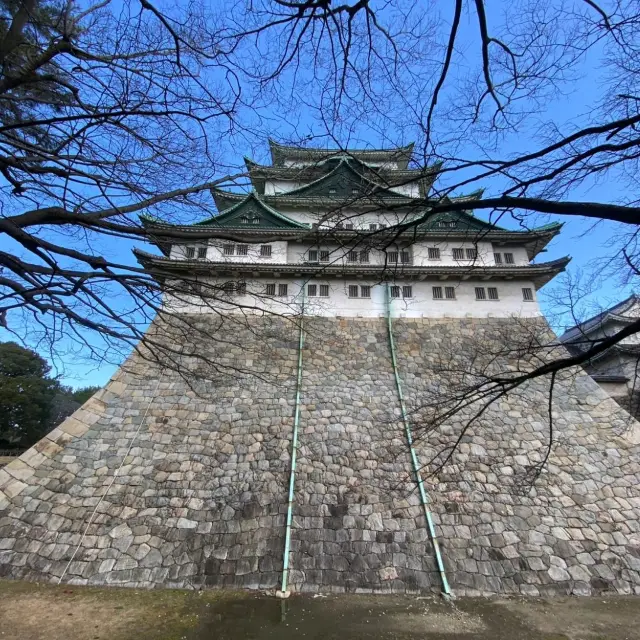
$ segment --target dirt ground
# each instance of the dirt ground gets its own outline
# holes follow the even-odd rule
[[[421,598],[405,596],[359,596],[355,595],[295,596],[284,602],[269,596],[246,593],[213,591],[193,592],[170,590],[145,591],[124,589],[57,586],[1,580],[0,585],[0,640],[190,640],[255,640],[259,639],[298,640],[362,640],[369,638],[398,640],[640,640],[640,598],[624,597],[533,599],[461,599],[449,604],[438,598]]]

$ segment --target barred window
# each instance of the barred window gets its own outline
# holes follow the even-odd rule
[[[234,290],[234,287],[235,283],[231,281],[222,284],[222,289],[223,293],[229,295],[233,294]]]
[[[485,300],[486,298],[486,293],[484,288],[482,287],[476,287],[475,290],[476,300]]]
[[[512,253],[504,253],[504,260],[506,264],[514,264],[514,254]]]
[[[272,246],[270,245],[261,245],[260,250],[260,256],[263,257],[271,257],[272,255]]]
[[[435,247],[429,247],[428,250],[428,258],[431,260],[440,260],[440,249]]]
[[[387,259],[389,263],[398,263],[398,258],[399,256],[397,251],[392,251],[387,253]]]
[[[500,253],[494,252],[494,261],[496,265],[502,264],[502,256]]]
[[[411,262],[411,257],[410,252],[405,250],[401,252],[401,260],[402,264],[410,264]]]
[[[317,285],[315,284],[311,284],[307,285],[307,292],[309,297],[316,297],[317,295]]]
[[[443,297],[443,291],[441,286],[433,286],[432,289],[433,295],[433,299],[442,299]]]
[[[361,250],[360,253],[360,262],[363,263],[369,263],[369,250]]]
[[[262,219],[258,216],[254,216],[252,219],[252,223],[255,225],[259,225],[261,220]]]
[[[378,229],[377,224],[373,223],[372,223],[370,224],[369,225],[369,230],[374,231]]]
[[[329,285],[324,284],[326,285],[320,285],[319,287],[320,297],[329,297]]]
[[[462,248],[453,248],[453,259],[456,260],[463,260],[464,258],[464,249]]]
[[[318,250],[309,250],[308,255],[308,261],[313,262],[317,262],[318,260]]]
[[[368,285],[361,285],[360,290],[360,297],[365,298],[370,298],[371,291],[371,287]]]
[[[330,252],[327,250],[321,250],[319,253],[320,261],[323,262],[328,262],[330,258]]]
[[[445,287],[445,295],[446,299],[455,299],[456,297],[455,292],[455,288],[451,286],[447,286],[449,287]]]
[[[239,295],[246,295],[247,287],[246,282],[237,282],[236,285],[235,290],[238,296]]]
[[[328,191],[330,195],[333,195],[337,193],[335,192],[337,192],[335,188],[330,188]]]
[[[400,296],[400,286],[394,285],[390,287],[391,298],[399,298]]]
[[[358,260],[358,252],[356,251],[349,251],[347,255],[347,261],[350,262],[357,262]]]
[[[275,296],[276,292],[276,284],[274,283],[267,283],[266,286],[265,294],[268,296]]]
[[[412,298],[413,296],[412,290],[412,286],[410,285],[406,285],[402,287],[402,290],[403,298]]]
[[[457,221],[453,220],[447,223],[450,228],[453,228],[457,227]]]
[[[288,295],[288,284],[284,283],[285,284],[281,283],[278,286],[278,294],[280,297],[284,297]]]
[[[345,223],[344,225],[344,229],[349,230],[353,230],[354,228],[354,224],[352,223]],[[342,228],[341,224],[338,228]]]
[[[205,247],[198,247],[197,251],[197,255],[198,259],[205,259],[207,254],[207,248]]]
[[[249,224],[250,220],[248,216],[244,215],[246,216],[241,216],[240,220],[241,224]]]
[[[358,285],[349,285],[348,288],[348,296],[351,298],[357,298],[359,293],[358,289]]]
[[[247,256],[248,254],[248,245],[237,245],[236,249],[237,253],[237,255],[242,256]]]
[[[466,251],[466,258],[470,260],[474,260],[477,259],[477,249],[473,248],[467,248]]]
[[[223,254],[226,255],[234,255],[235,251],[235,246],[232,244],[224,244],[223,247]]]
[[[498,289],[495,287],[488,287],[487,291],[489,300],[497,300],[499,299],[498,294]]]
[[[195,254],[195,247],[186,247],[185,254],[187,259],[194,258]]]
[[[533,296],[533,292],[532,288],[522,288],[523,298],[524,301],[532,301],[534,300]]]

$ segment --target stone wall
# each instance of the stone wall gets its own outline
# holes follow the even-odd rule
[[[198,353],[208,355],[213,367],[197,382],[133,356],[105,388],[32,449],[0,471],[0,576],[91,584],[142,586],[278,588],[281,574],[297,360],[297,329],[289,323],[250,319],[245,326],[210,326],[211,340],[198,342]],[[530,473],[543,458],[549,435],[548,380],[534,381],[496,401],[465,431],[473,405],[454,415],[436,429],[427,429],[434,408],[442,407],[462,383],[508,361],[511,371],[527,368],[515,334],[546,330],[539,321],[524,327],[509,319],[405,319],[395,321],[398,361],[411,418],[417,429],[417,444],[451,587],[459,594],[495,593],[524,594],[619,592],[640,594],[640,428],[582,371],[558,377],[552,394],[554,445],[549,462],[532,486]],[[412,472],[393,375],[385,319],[308,319],[304,357],[299,451],[293,521],[290,582],[293,590],[407,592],[440,590],[439,578]],[[504,336],[511,336],[515,348],[496,352],[485,345],[504,345]],[[457,439],[461,442],[446,465],[439,464]],[[213,323],[211,316],[197,322]]]

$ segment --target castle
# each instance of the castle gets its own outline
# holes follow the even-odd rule
[[[29,451],[0,471],[0,575],[71,583],[188,587],[243,587],[279,591],[434,592],[473,594],[640,593],[640,426],[580,369],[533,379],[512,389],[475,395],[496,370],[518,374],[560,349],[540,313],[535,292],[564,268],[568,261],[533,262],[560,230],[560,225],[510,231],[479,219],[471,212],[480,192],[451,200],[456,212],[430,213],[442,201],[430,196],[439,168],[409,169],[412,147],[383,150],[324,150],[282,146],[272,142],[269,167],[246,160],[252,193],[213,191],[219,214],[189,227],[144,217],[143,222],[161,254],[135,251],[139,261],[166,288],[163,308],[143,344],[97,395]],[[165,362],[149,353],[156,347],[171,359]],[[199,371],[191,380],[183,371]]]
[[[150,219],[142,220],[151,234],[157,236],[162,257],[137,250],[140,263],[156,272],[195,275],[221,294],[213,297],[224,304],[223,293],[234,299],[228,310],[237,305],[284,314],[293,313],[304,297],[307,314],[313,316],[378,317],[386,315],[384,282],[389,284],[393,311],[404,317],[531,317],[539,315],[535,291],[564,269],[569,259],[531,264],[562,227],[559,223],[532,230],[510,231],[475,218],[470,211],[480,192],[456,199],[468,204],[468,211],[429,217],[430,191],[439,168],[407,169],[412,147],[384,150],[323,150],[286,147],[270,142],[273,165],[263,166],[245,159],[253,190],[247,195],[216,190],[212,194],[220,213],[193,226],[179,227]],[[177,312],[207,311],[195,294],[195,300],[175,299],[170,303]],[[170,243],[162,233],[184,231],[185,241]]]

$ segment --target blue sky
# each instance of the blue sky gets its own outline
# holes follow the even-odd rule
[[[609,245],[620,233],[620,224],[601,222],[595,231],[587,233],[594,223],[582,219],[539,216],[539,224],[561,219],[565,225],[562,233],[539,259],[545,261],[568,255],[573,258],[567,272],[573,277],[580,275],[596,285],[583,312],[587,313],[598,306],[605,307],[629,295],[632,287],[622,287],[615,277],[600,277],[593,262],[612,253]],[[260,124],[254,127],[253,137],[242,132],[228,139],[220,155],[223,166],[242,165],[242,156],[247,155],[263,162],[268,161],[267,134],[276,139],[285,140],[310,134],[314,136],[324,134],[324,126],[304,104],[310,98],[304,82],[297,85],[291,77],[283,79],[292,92],[292,110],[285,110],[282,105],[265,99],[260,114]],[[519,130],[505,135],[499,147],[502,158],[543,144],[536,134],[540,123],[551,121],[561,126],[572,120],[582,121],[582,113],[598,99],[604,71],[599,65],[600,51],[596,50],[577,69],[579,77],[566,86],[563,93],[548,101],[542,111]],[[65,354],[61,359],[65,366],[59,373],[64,383],[75,387],[104,384],[116,369],[117,363],[91,362],[71,344],[59,345]],[[387,123],[384,127],[368,126],[366,119],[345,122],[342,130],[351,130],[357,143],[380,147],[389,146],[389,142],[405,143],[420,135],[416,127],[411,125],[409,113],[405,122],[401,112],[396,127]],[[452,78],[454,82],[477,64],[477,26],[471,13],[463,16],[457,62]],[[566,196],[574,200],[617,201],[625,196],[624,189],[616,182],[602,184],[586,183]],[[136,264],[131,252],[134,243],[121,240],[101,240],[102,249],[110,258],[126,264]],[[553,312],[550,291],[560,286],[551,282],[539,295],[543,312],[550,316]],[[500,22],[502,9],[510,5],[503,3],[488,6],[489,25]],[[476,152],[471,140],[468,145],[463,144],[458,152],[471,155]],[[554,317],[555,330],[561,330],[571,319]],[[489,185],[474,185],[468,191],[484,186],[499,192],[500,180]],[[4,238],[0,238],[0,248],[11,251],[16,248]],[[448,21],[449,6],[442,4],[441,9],[443,21]],[[0,332],[0,339],[13,339],[5,332]],[[516,226],[508,221],[500,221],[503,226]],[[342,145],[354,142],[340,139]],[[412,127],[417,136],[411,136]]]

